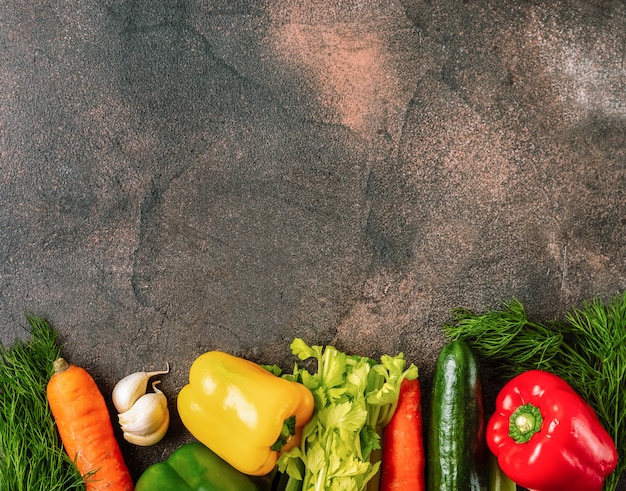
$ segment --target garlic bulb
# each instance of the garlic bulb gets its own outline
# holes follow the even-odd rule
[[[169,364],[167,364],[166,370],[162,371],[144,372],[137,372],[129,375],[120,380],[113,389],[112,395],[113,403],[118,412],[121,413],[128,411],[139,398],[146,393],[148,380],[155,375],[165,374],[169,373]]]
[[[166,396],[155,386],[161,381],[155,381],[152,385],[154,392],[145,394],[138,398],[134,404],[126,411],[118,414],[119,423],[123,432],[123,437],[131,443],[141,446],[147,446],[155,444],[163,438],[168,428],[170,419]]]

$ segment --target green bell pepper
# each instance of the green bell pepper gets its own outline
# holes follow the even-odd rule
[[[264,489],[261,483],[237,470],[200,442],[191,442],[183,445],[173,452],[171,456],[165,461],[154,464],[147,468],[140,477],[135,487],[135,491],[260,491]]]

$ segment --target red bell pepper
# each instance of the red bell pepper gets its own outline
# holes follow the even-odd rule
[[[545,371],[531,370],[518,375],[506,384],[497,396],[495,412],[489,420],[486,433],[488,446],[497,459],[502,470],[508,477],[521,486],[536,491],[601,491],[605,478],[615,469],[617,462],[617,451],[614,443],[591,407],[561,378]]]

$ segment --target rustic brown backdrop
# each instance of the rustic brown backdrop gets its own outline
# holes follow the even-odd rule
[[[381,0],[342,2],[307,0],[228,1],[72,0],[66,2],[5,0],[0,5],[0,338],[5,344],[22,335],[26,312],[44,316],[60,331],[66,358],[89,369],[107,395],[120,377],[137,370],[173,367],[161,384],[171,403],[173,422],[165,441],[150,449],[122,446],[135,476],[189,437],[175,415],[175,399],[193,359],[207,349],[222,349],[261,362],[292,366],[289,344],[295,336],[361,354],[403,353],[419,366],[425,389],[442,339],[441,327],[454,306],[483,310],[517,297],[537,319],[553,319],[591,296],[609,297],[626,289],[626,4],[622,1],[528,2]]]

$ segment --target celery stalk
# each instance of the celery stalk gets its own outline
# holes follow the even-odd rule
[[[380,430],[389,422],[397,404],[401,381],[405,378],[414,379],[418,376],[417,367],[412,364],[407,367],[402,352],[394,357],[385,355],[378,361],[368,357],[345,354],[331,346],[309,346],[299,337],[291,345],[292,352],[302,361],[312,359],[317,362],[317,370],[313,373],[296,365],[292,374],[284,374],[283,377],[302,383],[311,390],[315,398],[315,411],[313,417],[305,427],[301,446],[281,455],[278,462],[279,471],[302,483],[302,491],[322,491],[365,490],[368,482],[377,475],[381,462],[371,458],[373,452],[380,448]]]

